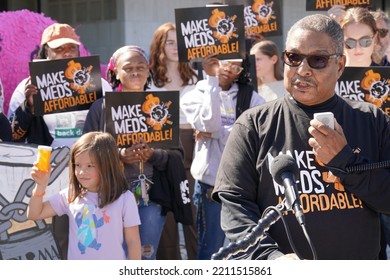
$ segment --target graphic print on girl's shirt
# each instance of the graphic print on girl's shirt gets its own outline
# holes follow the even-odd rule
[[[78,249],[80,250],[81,254],[85,254],[87,248],[92,248],[98,251],[102,244],[98,242],[97,228],[104,226],[104,224],[109,223],[110,217],[106,215],[106,210],[101,211],[95,206],[97,205],[87,204],[82,211],[77,213],[75,219],[78,229],[77,235],[78,237]]]

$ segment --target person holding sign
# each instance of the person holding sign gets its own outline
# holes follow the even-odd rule
[[[340,26],[342,27],[344,34],[344,52],[346,56],[346,66],[357,66],[364,67],[377,65],[372,59],[375,45],[379,43],[376,23],[374,18],[367,8],[356,7],[345,10],[347,11],[340,17]]]
[[[91,132],[81,136],[73,146],[71,150],[69,165],[70,179],[69,187],[43,201],[50,176],[50,169],[46,171],[40,170],[36,161],[30,174],[36,183],[27,210],[27,218],[31,220],[40,220],[52,217],[56,215],[69,215],[69,225],[70,229],[68,259],[74,260],[81,259],[91,260],[98,259],[106,260],[111,259],[132,259],[137,260],[141,259],[141,246],[138,226],[141,224],[134,196],[128,189],[126,180],[117,151],[115,139],[109,133]],[[127,256],[123,247],[124,242],[127,246],[128,250]]]
[[[288,93],[284,97],[247,111],[236,121],[226,145],[218,171],[216,183],[212,198],[222,204],[221,220],[223,229],[230,240],[236,242],[248,238],[256,244],[247,250],[234,256],[244,259],[326,259],[330,260],[377,259],[380,248],[380,229],[379,212],[390,213],[390,172],[388,168],[368,169],[366,163],[376,163],[390,160],[390,120],[384,112],[372,104],[352,100],[338,96],[335,92],[336,83],[344,71],[346,58],[343,54],[344,33],[339,24],[326,15],[314,14],[297,21],[288,31],[286,39],[286,49],[283,53],[284,67],[284,83]],[[274,223],[260,235],[248,235],[256,225],[266,226],[258,221],[270,208],[281,204],[289,195],[288,189],[296,189],[293,205],[300,205],[305,218],[295,216],[299,211],[286,211],[281,217],[289,228],[287,233],[282,220]],[[280,172],[270,171],[278,155],[288,156],[296,167]],[[326,119],[335,129],[314,118],[314,113],[331,112],[335,117]]]
[[[265,101],[248,83],[248,73],[249,65],[248,58],[231,61],[227,60],[220,60],[214,55],[209,55],[202,61],[202,67],[207,75],[206,79],[198,82],[195,89],[184,96],[181,101],[181,106],[189,122],[196,131],[196,138],[194,158],[191,168],[191,172],[196,181],[194,193],[194,202],[197,208],[197,217],[196,221],[198,236],[198,259],[210,259],[212,254],[216,252],[224,243],[225,235],[220,226],[220,204],[212,201],[210,195],[215,184],[216,174],[224,148],[232,127],[235,121],[241,113],[247,109],[264,103]]]
[[[366,67],[373,66],[385,66],[387,62],[386,58],[383,61],[380,57],[387,58],[384,55],[383,46],[390,42],[382,35],[389,35],[385,33],[387,29],[379,28],[377,27],[385,27],[386,23],[380,18],[386,15],[382,12],[370,12],[366,9],[362,8],[351,8],[346,10],[340,18],[340,23],[344,30],[345,44],[345,52],[347,56],[347,61],[346,65],[351,67],[356,66]],[[380,255],[380,259],[387,259],[386,252],[386,248],[387,244],[385,236],[390,234],[385,231],[390,231],[388,215],[384,214],[381,214],[383,234],[382,237],[382,249]],[[386,111],[385,106],[387,98],[387,95],[373,96],[365,93],[363,101],[374,103],[374,104]],[[375,80],[369,73],[374,73],[375,70],[371,69],[369,70],[363,70],[366,74],[364,79],[361,83],[361,87],[367,90],[367,86],[363,86],[364,82],[370,80],[373,85]],[[375,63],[374,59],[381,63],[379,64]],[[360,38],[358,41],[351,38]],[[356,47],[351,48],[351,43]],[[358,74],[353,74],[352,77],[353,77]],[[351,92],[349,89],[348,91],[349,95]],[[344,73],[349,73],[345,71]]]
[[[139,139],[129,147],[119,149],[120,157],[125,166],[125,172],[127,180],[129,181],[131,190],[136,195],[141,220],[140,233],[142,249],[142,259],[151,260],[156,259],[156,254],[160,238],[165,222],[165,216],[161,214],[162,206],[149,197],[153,189],[157,190],[161,187],[153,180],[155,172],[166,170],[168,162],[168,150],[159,148],[153,148],[142,139]],[[132,45],[122,47],[115,51],[110,60],[107,71],[107,78],[115,91],[122,92],[142,92],[149,88],[151,78],[149,68],[149,61],[144,50],[137,46]],[[91,131],[105,131],[104,97],[94,102],[87,116],[84,128],[84,133]],[[183,159],[183,153],[181,149],[180,153],[181,163]]]
[[[284,87],[283,80],[281,64],[279,51],[277,45],[273,42],[269,40],[263,40],[256,43],[252,46],[250,50],[250,54],[255,56],[256,66],[257,86],[257,90],[260,96],[262,96],[267,102],[283,96],[286,92]]]
[[[19,83],[11,97],[8,118],[12,121],[13,133],[13,138],[15,142],[25,142],[37,144],[48,145],[55,147],[64,146],[71,147],[74,142],[81,136],[83,124],[86,118],[87,110],[61,113],[38,116],[34,115],[34,105],[33,96],[38,93],[36,85],[31,84],[31,78],[29,77]],[[46,28],[42,33],[41,44],[38,56],[38,60],[53,60],[79,57],[79,45],[81,44],[78,36],[73,28],[67,24],[55,23]],[[101,79],[103,92],[112,90],[109,84],[103,79]]]
[[[31,79],[29,76],[19,83],[12,95],[8,113],[8,117],[12,123],[12,137],[15,142],[24,142],[55,147],[66,146],[70,148],[73,144],[82,134],[82,128],[87,114],[87,110],[60,113],[41,116],[34,115],[34,105],[33,96],[39,93],[36,85],[31,84]],[[69,24],[55,23],[46,28],[42,33],[41,44],[38,54],[38,59],[43,60],[53,60],[79,57],[79,50],[80,40],[74,29]],[[53,218],[53,230],[61,249],[63,259],[66,259],[68,247],[68,220],[67,216]],[[101,80],[103,92],[112,90],[109,84],[102,78]]]
[[[198,79],[196,73],[189,62],[179,62],[177,42],[176,28],[175,24],[169,22],[161,25],[156,29],[152,38],[150,49],[150,60],[153,83],[150,90],[162,91],[179,90],[181,98],[194,88]],[[167,214],[167,218],[160,242],[159,248],[157,254],[157,259],[181,259],[180,252],[178,226],[171,212]],[[191,125],[187,121],[182,109],[180,109],[180,137],[184,150],[184,164],[189,182],[190,194],[192,195],[193,191],[194,181],[189,170],[193,159],[194,142],[193,131]],[[191,225],[183,225],[183,230],[188,259],[196,259],[197,242],[196,235],[195,226]]]

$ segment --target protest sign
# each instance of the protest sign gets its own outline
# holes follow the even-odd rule
[[[179,91],[154,91],[152,92],[122,92],[118,93],[112,92],[107,92],[105,96],[105,108],[106,130],[114,136],[118,147],[129,147],[141,138],[154,148],[172,148],[179,147]]]
[[[326,11],[328,10],[335,5],[342,5],[346,7],[346,8],[355,7],[366,7],[371,9],[375,9],[379,7],[378,2],[380,1],[376,0],[306,0],[306,11]]]
[[[32,84],[36,85],[38,89],[38,94],[34,96],[34,113],[37,115],[42,115],[73,111],[86,110],[90,107],[93,102],[102,96],[102,90],[99,56],[89,56],[87,57],[82,57],[54,60],[37,61],[29,63],[31,80]]]
[[[239,4],[244,5],[244,13],[245,35],[247,37],[259,37],[263,36],[266,37],[273,36],[282,35],[282,17],[281,0],[227,0],[226,3],[234,5],[235,4]]]
[[[234,6],[228,6],[206,7],[193,8],[175,9],[175,15],[177,38],[178,45],[179,61],[184,62],[193,61],[198,61],[211,54],[217,54],[219,59],[241,59],[245,57],[245,41],[244,24],[243,5],[236,5]]]
[[[336,93],[341,96],[346,97],[353,100],[369,102],[380,108],[387,114],[390,116],[390,67],[373,66],[375,67],[346,67],[342,75],[336,84]]]

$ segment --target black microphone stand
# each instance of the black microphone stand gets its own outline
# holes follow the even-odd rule
[[[269,229],[271,225],[277,222],[282,216],[282,212],[289,210],[290,207],[286,207],[286,199],[285,199],[275,207],[271,208],[258,222],[256,226],[252,228],[251,232],[246,235],[243,239],[237,242],[233,242],[229,243],[226,247],[221,247],[218,252],[213,254],[211,258],[213,260],[221,260],[228,259],[232,256],[236,254],[242,252],[246,252],[250,248],[258,243],[263,236],[265,232]]]

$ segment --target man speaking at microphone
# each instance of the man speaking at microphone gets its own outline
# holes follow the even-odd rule
[[[221,225],[230,241],[241,241],[256,225],[267,206],[277,206],[284,198],[284,187],[276,183],[271,176],[270,169],[274,158],[281,154],[291,155],[298,165],[297,188],[308,234],[316,250],[318,259],[377,259],[380,249],[380,226],[378,212],[390,212],[390,169],[378,169],[360,172],[347,172],[350,166],[390,160],[390,136],[389,119],[380,109],[368,103],[351,101],[340,97],[334,91],[336,82],[344,70],[345,60],[343,53],[344,35],[338,23],[326,16],[317,14],[308,16],[295,23],[288,32],[286,40],[286,49],[283,53],[284,67],[284,83],[288,93],[284,97],[246,111],[236,122],[227,142],[219,168],[212,198],[222,203]],[[255,248],[241,257],[255,259],[299,259],[291,248],[282,222],[278,221],[270,227]],[[292,239],[299,254],[305,259],[313,259],[312,251],[299,224],[291,211],[284,217],[290,230]],[[313,120],[313,113],[334,112],[334,130],[318,120]]]

